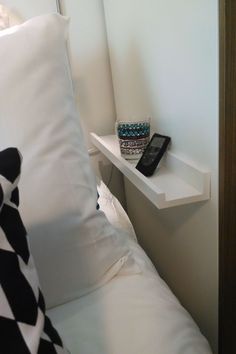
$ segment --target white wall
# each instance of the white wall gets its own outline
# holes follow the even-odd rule
[[[172,136],[172,151],[179,155],[212,172],[211,201],[160,211],[150,204],[136,188],[126,181],[126,195],[129,214],[134,224],[140,241],[152,259],[161,274],[200,326],[201,330],[209,339],[216,354],[217,348],[218,278],[218,141],[218,0],[190,0],[104,0],[109,45],[116,107],[118,119],[140,118],[150,115],[152,119],[152,124],[155,131]]]
[[[56,12],[57,10],[57,5],[56,0],[45,0],[35,1],[33,5],[31,0],[1,0],[1,4],[6,6],[12,10],[14,14],[18,15],[21,20],[23,21],[35,16],[41,15],[50,12]]]
[[[69,42],[69,48],[74,88],[80,121],[84,130],[86,142],[89,149],[93,147],[90,142],[89,133],[92,131],[102,135],[103,134],[111,133],[114,129],[116,115],[115,110],[113,90],[105,25],[103,4],[102,0],[60,0],[62,10],[63,14],[70,17]],[[118,196],[121,203],[125,205],[124,191],[121,174],[111,165],[109,161],[100,154],[92,154],[91,158],[91,162],[97,175],[102,177],[105,182],[111,181],[110,190]]]
[[[94,131],[98,134],[104,134],[108,133],[114,128],[115,116],[115,111],[108,51],[102,0],[61,0],[63,14],[70,16],[70,47],[74,86],[80,116],[85,132]],[[88,146],[91,146],[88,137],[87,138]]]

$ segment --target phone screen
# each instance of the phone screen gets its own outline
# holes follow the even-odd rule
[[[165,138],[159,137],[154,137],[152,141],[147,149],[144,154],[142,160],[142,164],[146,166],[150,164],[154,161],[162,146],[165,141]]]

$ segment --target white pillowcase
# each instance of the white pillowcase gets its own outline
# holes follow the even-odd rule
[[[137,238],[132,224],[128,216],[117,198],[113,195],[109,189],[104,183],[103,181],[97,178],[97,188],[99,195],[98,201],[100,208],[105,214],[110,223],[115,227],[119,229],[125,230],[127,233],[127,237],[137,242]]]
[[[21,195],[21,213],[28,232],[33,255],[38,268],[39,276],[48,307],[60,304],[84,294],[112,278],[118,271],[129,256],[125,235],[111,226],[102,212],[96,210],[96,182],[90,166],[89,159],[77,118],[66,50],[66,40],[69,20],[55,13],[34,18],[20,25],[1,31],[0,38],[0,149],[10,146],[17,146],[23,156],[22,177],[20,185]]]

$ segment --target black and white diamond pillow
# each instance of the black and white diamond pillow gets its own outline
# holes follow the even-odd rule
[[[0,152],[0,337],[0,354],[63,354],[68,353],[64,348],[61,340],[57,332],[53,327],[49,319],[45,314],[45,305],[43,296],[39,286],[38,278],[33,259],[29,250],[26,231],[23,224],[18,210],[19,202],[19,195],[17,186],[20,175],[21,161],[21,156],[16,148],[9,148]]]

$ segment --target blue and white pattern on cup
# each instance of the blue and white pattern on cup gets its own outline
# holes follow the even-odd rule
[[[119,140],[121,154],[128,159],[135,159],[139,158],[142,154],[149,141],[150,133],[150,122],[148,121],[140,122],[117,122],[116,127]]]
[[[150,134],[150,124],[149,122],[131,123],[127,123],[123,122],[117,124],[117,130],[118,136],[120,139],[127,138],[136,139],[137,137],[140,138],[144,138],[149,136]]]

